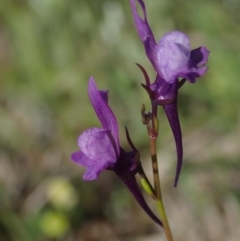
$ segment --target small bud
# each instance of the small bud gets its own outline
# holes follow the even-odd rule
[[[141,180],[141,184],[143,188],[146,192],[148,195],[153,196],[154,196],[154,194],[151,187],[149,185],[147,181],[145,180],[147,179],[141,178],[140,182]]]

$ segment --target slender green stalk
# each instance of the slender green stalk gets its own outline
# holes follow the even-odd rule
[[[154,182],[154,186],[157,198],[156,201],[157,208],[162,222],[163,223],[163,227],[168,241],[173,241],[173,237],[172,236],[170,227],[168,221],[163,202],[162,198],[160,182],[160,177],[158,167],[157,155],[156,150],[156,139],[151,139],[150,137],[150,145],[151,155],[153,170]]]
[[[173,241],[173,239],[170,227],[168,221],[166,213],[164,207],[162,199],[159,198],[156,202],[158,211],[161,218],[161,222],[162,221],[165,233],[166,236],[168,241]]]
[[[161,198],[161,190],[159,174],[158,165],[156,150],[156,139],[152,139],[150,136],[150,148],[152,164],[153,171],[154,187],[156,194],[157,198]]]
[[[157,151],[156,146],[158,134],[159,123],[157,117],[157,107],[153,102],[152,105],[152,111],[150,121],[149,118],[149,114],[146,118],[145,111],[145,106],[142,107],[142,117],[144,118],[145,123],[143,122],[146,126],[148,131],[150,144],[150,149],[152,164],[153,171],[154,185],[154,190],[153,195],[156,202],[158,212],[159,212],[160,217],[163,224],[164,231],[168,241],[173,241],[173,239],[165,210],[162,198],[160,180],[159,170],[158,168]],[[146,181],[146,185],[149,185],[149,190],[153,189],[144,172],[143,171],[142,179],[143,177]]]

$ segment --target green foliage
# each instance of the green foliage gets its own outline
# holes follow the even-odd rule
[[[48,240],[78,233],[87,220],[96,218],[109,219],[109,208],[116,202],[124,207],[124,202],[115,197],[117,192],[126,196],[120,187],[112,184],[112,177],[100,179],[99,183],[83,184],[81,178],[83,170],[70,162],[70,153],[77,149],[76,138],[86,128],[99,125],[90,104],[86,90],[89,76],[93,75],[101,89],[110,89],[110,105],[116,113],[120,125],[122,142],[126,144],[123,125],[127,125],[134,142],[141,152],[147,148],[148,142],[145,129],[141,122],[140,113],[141,104],[149,104],[148,96],[139,84],[143,81],[143,77],[134,63],[137,62],[146,67],[153,80],[155,74],[145,55],[142,45],[135,30],[128,1],[110,0],[0,0],[0,170],[0,239],[15,241]],[[186,83],[180,92],[179,104],[184,136],[200,129],[208,130],[213,142],[220,137],[224,139],[227,132],[226,142],[235,138],[236,129],[239,131],[239,116],[240,46],[239,42],[240,26],[240,2],[236,0],[227,1],[209,0],[198,1],[164,0],[155,1],[145,0],[150,23],[157,39],[167,31],[177,29],[189,34],[193,48],[204,45],[211,50],[208,73],[194,85]],[[160,112],[160,150],[165,149],[172,137],[165,116]],[[232,141],[229,155],[223,161],[239,159],[238,141]],[[239,185],[232,189],[228,189],[231,183],[226,183],[226,189],[220,194],[225,195],[229,190],[233,191],[235,196],[239,196]],[[182,187],[188,180],[188,171],[183,176]],[[210,153],[206,160],[215,159]],[[193,140],[199,145],[199,136]],[[138,210],[131,214],[138,216]],[[218,162],[214,162],[214,167],[218,166]],[[217,173],[213,174],[219,178]],[[201,194],[198,199],[200,203]]]

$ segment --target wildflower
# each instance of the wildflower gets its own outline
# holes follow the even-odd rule
[[[153,66],[156,72],[156,80],[151,84],[146,71],[142,66],[138,65],[143,72],[145,77],[146,83],[141,85],[145,88],[149,95],[153,106],[159,105],[163,106],[175,139],[177,154],[177,164],[175,180],[175,187],[177,184],[182,165],[183,148],[182,145],[182,137],[177,108],[177,101],[178,89],[182,87],[186,80],[193,83],[206,72],[208,68],[203,66],[207,63],[209,52],[206,47],[200,47],[191,51],[189,39],[184,33],[177,31],[169,32],[162,37],[158,43],[156,43],[153,33],[148,23],[144,0],[137,0],[143,12],[143,20],[139,15],[136,8],[135,0],[130,0],[131,7],[134,20],[138,34],[144,46],[146,54]],[[183,78],[180,81],[179,78]]]
[[[117,120],[114,114],[108,104],[108,91],[104,91],[98,90],[94,80],[91,76],[88,83],[88,93],[93,107],[102,125],[102,128],[93,127],[84,131],[78,138],[78,145],[81,150],[71,154],[71,159],[76,163],[87,168],[83,178],[86,181],[96,180],[98,176],[103,170],[111,170],[115,172],[130,190],[140,205],[151,218],[160,225],[162,225],[161,221],[153,214],[144,199],[136,181],[135,175],[136,175],[141,167],[141,165],[138,152],[132,143],[127,130],[126,131],[128,141],[133,150],[127,153],[119,144],[119,132]]]

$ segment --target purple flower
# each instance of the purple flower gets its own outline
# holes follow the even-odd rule
[[[143,12],[144,18],[142,19],[137,12],[135,0],[130,0],[134,21],[140,38],[144,46],[146,54],[156,71],[156,80],[151,85],[148,75],[142,66],[138,65],[143,72],[147,83],[142,85],[147,91],[152,101],[152,105],[159,105],[163,106],[171,127],[175,139],[177,151],[177,167],[175,181],[175,186],[177,185],[178,179],[181,171],[183,150],[182,145],[182,137],[177,108],[177,98],[178,90],[185,82],[187,80],[192,83],[196,82],[196,78],[201,77],[206,72],[208,68],[203,66],[207,63],[209,52],[206,47],[200,47],[191,51],[189,39],[186,35],[178,31],[169,32],[162,37],[158,43],[156,43],[154,36],[148,22],[145,6],[143,0],[137,0]],[[180,82],[178,78],[182,78]]]
[[[161,221],[153,214],[144,199],[136,181],[135,175],[141,167],[141,165],[138,152],[131,141],[127,129],[126,132],[128,141],[133,150],[130,152],[126,152],[119,144],[119,133],[118,124],[115,116],[108,104],[108,91],[104,91],[98,90],[94,80],[91,76],[88,83],[88,93],[93,107],[102,125],[102,128],[93,127],[83,132],[78,138],[78,145],[81,150],[71,154],[71,159],[76,163],[87,168],[83,178],[85,181],[96,180],[101,171],[106,170],[111,170],[115,172],[130,190],[135,198],[148,215],[156,222],[160,225],[162,225]]]

